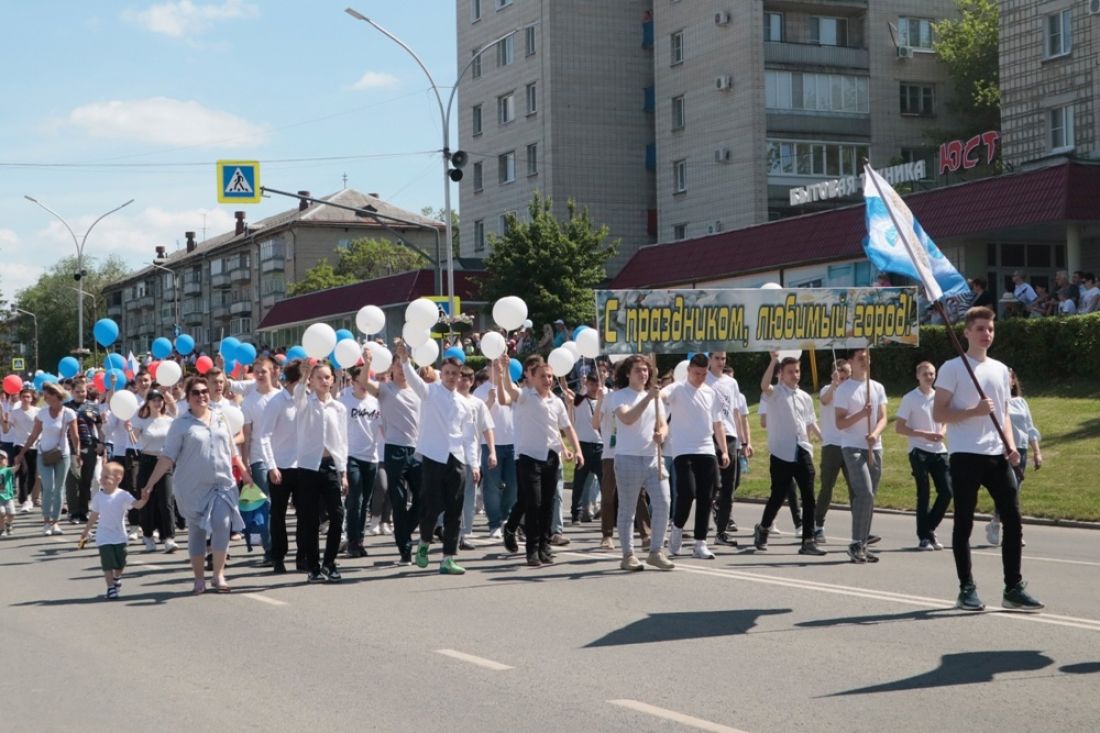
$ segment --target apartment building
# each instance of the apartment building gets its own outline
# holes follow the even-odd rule
[[[349,209],[303,201],[296,207],[255,222],[248,222],[244,211],[237,211],[235,230],[198,242],[193,231],[185,233],[186,247],[170,253],[162,247],[149,246],[151,264],[103,288],[109,317],[119,323],[122,352],[146,353],[155,338],[182,332],[192,335],[200,349],[211,350],[226,336],[254,338],[256,327],[274,305],[285,298],[289,287],[322,259],[335,260],[334,251],[359,238],[371,238],[405,242],[438,261],[444,237],[442,222],[390,205],[373,195],[347,188],[320,200],[371,213],[364,217]],[[298,193],[309,198],[308,190]]]

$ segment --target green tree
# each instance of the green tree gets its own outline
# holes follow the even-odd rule
[[[460,256],[460,246],[459,225],[460,221],[458,212],[452,209],[451,215],[452,229],[452,248],[454,257]],[[426,206],[421,209],[421,215],[446,223],[445,211],[441,209],[436,210],[429,206]]]
[[[967,138],[977,133],[1000,129],[999,38],[1000,11],[996,0],[955,0],[960,17],[944,20],[934,24],[935,39],[933,47],[940,60],[945,64],[955,85],[955,98],[948,103],[949,108],[960,114],[963,120],[963,128],[957,131],[945,131],[949,135]]]
[[[586,208],[579,208],[572,199],[567,204],[567,218],[560,222],[552,213],[551,200],[536,193],[529,204],[529,221],[521,222],[513,215],[507,216],[505,232],[502,236],[489,235],[491,252],[486,261],[487,276],[481,286],[481,297],[490,302],[508,295],[518,295],[527,302],[530,319],[539,325],[561,318],[572,324],[591,321],[595,316],[594,288],[606,278],[606,263],[618,251],[619,239],[608,241],[609,227],[593,225]]]
[[[327,259],[323,259],[308,270],[303,278],[289,286],[288,291],[289,295],[300,295],[350,284],[354,282],[354,278],[338,275],[331,264]]]
[[[79,283],[72,278],[78,264],[75,256],[64,258],[39,277],[35,284],[18,291],[16,298],[17,307],[36,314],[38,327],[40,368],[48,372],[55,372],[59,359],[71,353],[78,343],[76,318],[77,312],[78,287],[93,297],[85,296],[84,311],[84,341],[86,348],[94,348],[93,326],[96,318],[106,317],[106,304],[102,296],[103,286],[126,275],[131,271],[119,257],[113,255],[104,260],[85,256],[84,267],[87,273]],[[28,346],[27,356],[33,360],[34,327],[30,317],[20,319],[17,327],[19,340]]]
[[[290,295],[298,295],[350,284],[420,268],[428,261],[424,255],[405,246],[388,240],[372,239],[358,239],[351,242],[347,248],[338,248],[334,251],[337,256],[335,267],[326,259],[320,261],[306,273],[305,277],[290,287]]]

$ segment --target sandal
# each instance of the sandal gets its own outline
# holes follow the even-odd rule
[[[220,583],[216,581],[212,583],[214,590],[218,593],[231,593],[231,588],[223,579]]]
[[[195,580],[192,595],[201,595],[205,592],[206,588],[204,580]]]

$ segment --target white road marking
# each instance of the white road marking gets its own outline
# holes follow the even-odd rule
[[[632,699],[618,699],[606,701],[610,704],[629,709],[710,733],[745,733],[745,731],[655,706]]]
[[[1034,556],[1029,554],[1024,554],[1024,560],[1029,562],[1034,561],[1048,562],[1095,567],[1100,567],[1100,562],[1096,562]],[[999,552],[972,551],[971,555],[978,555],[997,558],[1002,558]]]
[[[436,653],[473,664],[494,671],[504,671],[513,669],[513,667],[488,659],[450,649],[436,649]]]
[[[276,599],[257,593],[248,592],[250,593],[241,593],[240,596],[253,600],[275,606],[284,606],[289,605],[288,602]]]

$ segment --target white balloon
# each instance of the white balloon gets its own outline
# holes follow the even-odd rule
[[[507,350],[507,343],[502,335],[494,331],[490,331],[485,333],[481,338],[480,343],[480,348],[485,357],[491,360],[499,358]]]
[[[409,322],[404,325],[402,333],[402,338],[410,347],[414,349],[431,340],[431,334],[428,328]]]
[[[591,359],[596,358],[599,354],[600,345],[598,332],[592,328],[585,328],[577,335],[576,344],[580,356]]]
[[[361,357],[362,353],[362,348],[358,342],[354,339],[344,339],[336,344],[334,351],[335,360],[341,368],[346,369],[356,365]]]
[[[778,350],[778,360],[781,361],[786,358],[791,358],[800,359],[802,354],[802,350]]]
[[[424,366],[433,364],[439,356],[439,347],[436,341],[429,339],[427,342],[415,348],[412,353],[413,360],[420,366]]]
[[[180,379],[182,375],[182,370],[179,364],[174,361],[166,360],[161,362],[157,368],[156,381],[159,385],[167,387],[175,385]]]
[[[110,400],[110,407],[111,411],[119,420],[126,421],[131,419],[138,412],[138,400],[136,395],[128,390],[124,389],[114,393]]]
[[[574,354],[564,347],[557,347],[551,351],[547,358],[547,362],[557,376],[565,376],[570,372],[575,362]]]
[[[533,327],[533,323],[534,322],[529,319],[525,319],[522,324],[523,328],[528,329],[534,328]]]
[[[571,341],[566,341],[562,344],[562,348],[564,348],[570,351],[574,358],[574,361],[580,357],[580,354],[578,346],[575,342],[570,340]]]
[[[494,304],[492,312],[494,322],[501,327],[508,331],[516,330],[522,326],[527,318],[528,312],[526,303],[520,298],[516,296],[507,296],[500,299]]]
[[[689,360],[681,360],[676,366],[673,371],[673,379],[675,382],[682,383],[686,381],[688,372]]]
[[[387,371],[391,366],[393,359],[392,353],[385,347],[375,342],[368,342],[367,346],[372,356],[372,369],[376,374]]]
[[[781,289],[784,287],[780,284],[775,282],[768,282],[759,287],[762,289]]]
[[[243,429],[244,423],[244,415],[240,408],[235,405],[230,404],[222,407],[221,412],[229,426],[231,432],[234,436]]]
[[[334,329],[326,323],[314,323],[307,328],[303,334],[302,345],[308,356],[317,359],[324,359],[332,352],[337,342],[337,337]]]
[[[419,298],[409,303],[406,309],[405,316],[407,324],[411,324],[423,329],[430,329],[438,322],[439,316],[439,309],[435,303],[425,298]]]
[[[385,327],[385,316],[381,308],[374,305],[368,305],[361,308],[356,315],[356,324],[358,329],[365,335],[372,335],[381,332]]]

